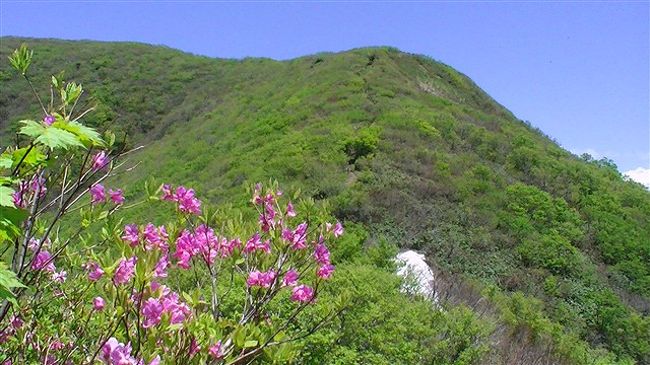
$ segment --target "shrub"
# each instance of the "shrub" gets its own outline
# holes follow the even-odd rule
[[[146,198],[132,203],[121,189],[103,186],[126,161],[130,151],[116,150],[112,133],[103,136],[80,122],[91,110],[73,113],[83,90],[80,84],[64,82],[61,75],[52,77],[52,89],[58,99],[46,104],[35,94],[44,115],[42,121],[21,120],[21,145],[8,148],[0,156],[0,201],[1,205],[0,238],[4,253],[0,267],[0,341],[3,350],[0,359],[3,363],[102,363],[114,365],[196,363],[230,364],[249,363],[262,356],[283,363],[295,356],[291,343],[316,331],[320,325],[289,333],[288,329],[308,306],[312,305],[334,272],[328,244],[344,234],[341,223],[330,224],[313,201],[298,202],[296,206],[274,184],[265,189],[258,183],[252,190],[251,202],[259,218],[252,223],[211,210],[196,197],[193,189],[165,184],[154,192],[145,187]],[[164,205],[173,205],[172,213],[163,217],[164,224],[147,223],[145,218],[125,225],[119,214],[141,204],[160,205],[159,211],[170,211]],[[31,85],[27,72],[33,55],[23,45],[11,58],[12,64]],[[334,306],[329,313],[311,313],[325,323],[339,310]]]

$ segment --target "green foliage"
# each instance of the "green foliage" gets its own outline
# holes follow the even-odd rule
[[[20,47],[15,50],[9,58],[11,64],[17,71],[21,73],[21,75],[25,76],[30,65],[32,60],[33,55],[33,51],[28,49],[26,45],[22,44]]]
[[[488,324],[478,319],[472,311],[461,306],[447,311],[432,308],[432,303],[422,299],[410,298],[400,293],[401,281],[390,272],[368,265],[353,262],[339,267],[337,276],[321,299],[325,303],[340,292],[346,293],[350,304],[330,325],[304,341],[302,352],[304,356],[300,363],[309,364],[348,364],[352,363],[369,364],[474,364],[488,351],[487,338],[490,328]]]
[[[517,250],[526,264],[544,268],[556,274],[569,274],[582,271],[578,250],[569,243],[565,238],[558,234],[545,235],[537,238],[527,239],[517,247]]]
[[[141,162],[137,170],[113,179],[136,196],[144,193],[144,183],[152,175],[163,181],[181,181],[215,204],[237,208],[247,203],[240,193],[243,185],[272,177],[288,190],[302,190],[302,195],[331,206],[331,211],[353,229],[332,255],[371,268],[392,267],[387,255],[397,248],[419,248],[442,270],[494,287],[506,296],[519,292],[536,303],[513,313],[535,326],[565,363],[647,362],[648,350],[642,346],[650,299],[650,194],[641,185],[625,181],[610,160],[581,159],[564,150],[538,130],[514,117],[463,75],[436,61],[386,48],[358,49],[336,54],[322,54],[281,62],[265,59],[223,60],[192,56],[166,48],[131,44],[29,40],[45,63],[33,62],[29,77],[49,82],[51,74],[63,64],[69,79],[83,80],[89,92],[79,95],[79,104],[95,106],[97,114],[84,120],[84,125],[117,130],[117,145],[127,133],[130,145],[148,144],[134,159]],[[40,111],[26,107],[27,94],[14,79],[4,80],[0,100],[2,120],[21,120]],[[394,355],[366,350],[356,345],[326,347],[340,363],[384,363]],[[25,40],[4,37],[1,53],[7,56]],[[0,167],[5,168],[27,149],[0,154]],[[0,138],[12,138],[21,125],[2,126]],[[27,154],[26,159],[33,162],[43,158],[41,150]],[[143,207],[134,207],[126,219],[147,213]],[[0,63],[0,73],[4,76],[12,65]],[[322,336],[318,346],[331,342],[334,337]]]
[[[4,263],[0,261],[0,300],[6,300],[10,301],[14,305],[19,305],[16,301],[15,294],[11,291],[15,288],[26,288],[17,278],[15,273],[7,267]]]
[[[20,133],[34,138],[34,142],[42,144],[52,149],[58,148],[62,148],[66,149],[75,146],[84,146],[74,134],[62,129],[55,127],[56,126],[47,127],[37,122],[30,120],[20,121],[25,125],[20,129]]]

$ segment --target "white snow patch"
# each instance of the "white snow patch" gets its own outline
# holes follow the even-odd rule
[[[408,292],[413,290],[419,294],[429,298],[436,304],[438,301],[438,297],[434,286],[435,280],[432,270],[425,261],[425,255],[412,250],[408,250],[400,253],[396,257],[396,262],[403,264],[397,269],[397,274],[402,277],[407,279],[411,278],[413,280],[408,280],[403,290]]]

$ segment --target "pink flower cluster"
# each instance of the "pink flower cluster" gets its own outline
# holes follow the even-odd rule
[[[269,192],[265,195],[261,194],[262,185],[259,182],[255,187],[254,195],[252,201],[255,205],[259,205],[260,207],[259,223],[263,232],[269,232],[270,230],[275,228],[283,223],[283,216],[275,209],[277,208],[276,201],[276,197],[282,196],[282,191]],[[289,218],[297,216],[291,201],[289,202],[285,211],[284,216]]]
[[[283,280],[283,286],[296,286],[299,278],[299,276],[298,272],[293,269],[291,269],[286,272],[284,277]]]
[[[201,215],[201,201],[195,197],[195,193],[193,189],[188,189],[183,186],[178,186],[172,193],[172,186],[168,184],[164,184],[162,188],[163,195],[161,199],[168,201],[173,201],[178,203],[178,207],[181,212],[186,213],[197,215]]]
[[[129,258],[122,258],[119,263],[114,273],[113,278],[113,282],[117,285],[124,284],[130,282],[135,274],[135,270],[137,259],[136,255]]]
[[[104,270],[95,262],[92,262],[92,261],[84,265],[86,270],[88,270],[88,276],[89,280],[94,282],[95,281],[99,280],[103,275],[104,274]]]
[[[222,347],[222,343],[223,342],[219,341],[213,345],[209,347],[209,354],[214,360],[224,357],[224,353]]]
[[[140,242],[144,243],[144,248],[146,251],[150,251],[154,249],[160,249],[162,252],[167,253],[169,248],[168,244],[169,236],[164,226],[159,226],[157,227],[151,223],[148,223],[141,234],[138,226],[134,224],[129,224],[125,226],[123,234],[121,238],[132,247],[136,247]]]
[[[54,262],[54,258],[47,249],[50,244],[49,238],[41,245],[41,241],[33,238],[29,242],[28,247],[35,255],[31,264],[31,269],[36,271],[43,270],[51,274],[52,281],[59,283],[63,283],[67,277],[67,272],[64,270],[57,272]]]
[[[258,287],[269,288],[273,283],[277,275],[275,271],[271,269],[265,272],[261,272],[256,270],[250,272],[247,281],[247,286],[252,287],[256,286]]]
[[[105,364],[112,365],[144,365],[144,360],[134,358],[131,353],[132,349],[130,342],[126,344],[120,343],[116,338],[112,337],[103,344],[101,351],[100,358]],[[148,365],[160,365],[160,357],[156,356]]]
[[[176,250],[173,257],[177,259],[177,265],[182,268],[189,269],[191,258],[197,255],[204,260],[205,264],[212,265],[217,256],[228,257],[233,253],[234,249],[241,245],[241,241],[238,239],[229,240],[225,238],[220,238],[215,235],[213,229],[203,224],[201,224],[193,233],[187,230],[182,231],[176,241]]]
[[[330,258],[330,254],[329,250],[324,243],[322,236],[316,246],[314,252],[314,258],[317,263],[321,265],[317,271],[317,276],[323,279],[329,279],[333,273],[335,268],[331,265]]]
[[[89,190],[91,197],[91,204],[95,205],[106,202],[106,194],[104,186],[98,183],[91,186]],[[123,195],[123,191],[120,189],[112,190],[114,189],[109,189],[109,195],[110,199],[114,204],[119,205],[123,204],[125,200]]]
[[[307,232],[308,226],[306,222],[303,222],[296,227],[293,231],[285,227],[282,231],[282,238],[290,244],[293,249],[298,250],[305,249],[307,246]]]
[[[101,297],[95,297],[93,300],[93,309],[96,311],[101,311],[104,309],[105,305],[105,300]]]
[[[51,126],[56,120],[56,118],[52,115],[45,115],[43,118],[43,124],[47,126]]]
[[[178,294],[170,290],[168,287],[154,283],[151,290],[161,293],[156,297],[150,297],[142,304],[141,313],[143,317],[142,328],[150,328],[160,324],[164,315],[168,315],[170,324],[180,324],[190,317],[192,312],[190,308],[187,304],[180,301]]]
[[[304,285],[301,285],[294,287],[292,291],[291,300],[303,303],[312,302],[314,295],[314,291],[311,287]]]
[[[101,151],[99,152],[93,156],[91,168],[93,172],[94,172],[98,171],[107,166],[109,162],[109,158],[107,156],[105,151]]]
[[[244,248],[244,253],[251,253],[257,251],[261,251],[267,254],[270,254],[271,250],[270,240],[265,240],[267,241],[262,242],[261,237],[259,233],[255,233],[247,242]]]
[[[26,208],[31,196],[37,192],[39,193],[39,199],[45,196],[47,192],[46,179],[42,177],[34,175],[29,181],[21,181],[18,186],[18,190],[12,194],[12,199],[15,206],[19,208]]]

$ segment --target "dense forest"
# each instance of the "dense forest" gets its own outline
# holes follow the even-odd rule
[[[0,49],[0,137],[5,147],[15,136],[20,120],[39,113],[29,92],[11,70],[7,56],[24,41],[34,50],[33,83],[46,85],[51,75],[65,69],[66,78],[83,84],[88,91],[81,100],[96,110],[84,123],[100,130],[112,129],[124,146],[145,146],[133,158],[140,162],[135,170],[122,172],[113,180],[125,188],[126,198],[144,195],[146,186],[172,180],[194,188],[204,199],[226,210],[239,212],[249,199],[245,188],[258,181],[275,180],[289,192],[297,192],[327,207],[346,227],[346,237],[331,251],[338,270],[315,307],[326,307],[343,295],[350,305],[317,333],[301,340],[301,364],[650,364],[650,194],[644,186],[624,178],[611,160],[572,155],[534,126],[517,118],[457,70],[424,56],[407,54],[391,47],[363,48],[340,53],[321,53],[287,61],[253,58],[230,60],[196,56],[167,48],[140,44],[30,39],[4,37]],[[401,249],[415,249],[425,254],[435,274],[440,305],[404,291],[392,257]],[[161,218],[164,212],[135,210],[124,213],[133,217],[144,213]]]

